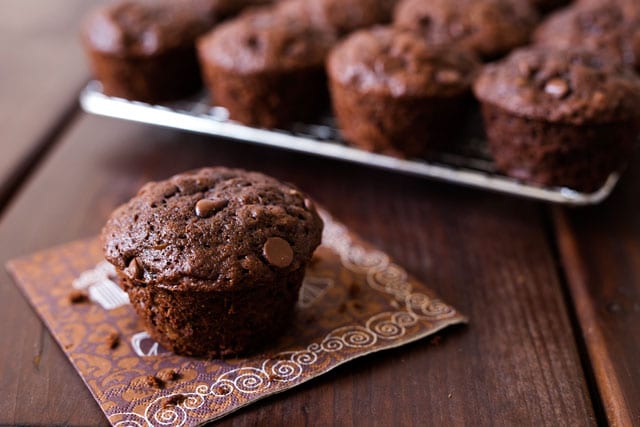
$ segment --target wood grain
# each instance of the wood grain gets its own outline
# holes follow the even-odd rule
[[[77,36],[79,22],[86,11],[99,2],[95,0],[60,0],[52,1],[30,0],[1,0],[0,5],[0,16],[3,20],[0,29],[0,207],[14,189],[30,166],[35,162],[55,136],[66,116],[74,110],[78,90],[89,75],[88,68],[84,63]]]
[[[640,321],[640,205],[637,200],[640,189],[640,156],[631,163],[631,168],[612,197],[601,206],[589,209],[573,210],[555,210],[553,214],[559,247],[576,313],[609,424],[614,426],[640,425],[640,366],[637,359],[640,354],[640,338],[637,331]]]
[[[318,380],[245,409],[223,421],[220,425],[581,425],[592,425],[596,422],[559,284],[551,248],[545,235],[542,210],[535,204],[338,162],[106,119],[80,116],[47,160],[15,199],[0,225],[0,261],[98,232],[111,210],[132,195],[146,180],[163,178],[186,169],[217,164],[259,170],[300,185],[346,224],[396,258],[401,264],[471,318],[470,326],[444,332],[439,339],[420,342],[346,365]],[[0,337],[0,347],[13,349],[2,357],[3,366],[9,366],[0,379],[5,398],[0,400],[0,423],[87,425],[105,422],[82,383],[4,272],[0,276],[0,320],[5,332]]]

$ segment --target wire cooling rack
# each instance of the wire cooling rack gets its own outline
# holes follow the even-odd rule
[[[230,120],[227,110],[221,107],[208,105],[207,95],[203,94],[187,99],[162,105],[155,105],[106,96],[99,82],[91,80],[80,95],[80,103],[85,111],[99,115],[173,128],[306,153],[317,156],[343,160],[422,177],[554,203],[577,206],[594,205],[606,199],[618,182],[619,174],[614,172],[599,190],[592,193],[584,193],[562,187],[553,188],[530,185],[496,172],[480,130],[479,115],[469,120],[459,140],[449,148],[438,153],[429,161],[418,159],[401,159],[365,151],[346,145],[341,138],[333,117],[327,115],[310,124],[297,123],[286,129],[281,130],[253,128]]]

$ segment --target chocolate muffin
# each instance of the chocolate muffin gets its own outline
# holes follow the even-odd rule
[[[288,8],[286,13],[275,9],[263,9],[245,14],[220,26],[199,41],[198,48],[202,69],[214,103],[228,109],[231,119],[250,125],[269,128],[282,127],[294,121],[311,119],[327,105],[326,77],[324,71],[324,61],[335,40],[334,35],[311,24],[308,18],[302,11],[298,14]]]
[[[149,102],[158,102],[180,98],[197,90],[202,84],[195,49],[195,39],[214,25],[210,18],[203,14],[189,2],[175,2],[168,0],[120,0],[101,7],[88,17],[83,28],[83,42],[91,63],[94,75],[101,81],[104,91],[107,95]]]
[[[474,92],[481,103],[488,141],[498,169],[516,178],[546,186],[565,187],[591,193],[601,187],[612,172],[618,170],[630,153],[638,135],[640,115],[640,79],[629,69],[590,52],[575,49],[557,50],[546,47],[533,47],[516,51],[503,61],[486,66],[474,85]]]
[[[343,137],[349,142],[364,149],[401,157],[426,156],[434,146],[450,139],[456,125],[464,121],[464,114],[470,98],[470,85],[479,64],[470,52],[450,46],[435,46],[428,43],[419,35],[409,31],[388,27],[378,27],[355,32],[331,52],[327,65],[334,109]]]
[[[288,7],[292,4],[297,4],[293,7],[298,7],[302,6],[304,8],[314,24],[332,31],[339,37],[343,36],[356,30],[380,24],[385,24],[390,23],[397,0],[290,0],[283,3],[277,7],[284,8]]]
[[[274,340],[285,328],[293,312],[307,264],[320,241],[323,225],[311,201],[298,189],[261,174],[224,168],[206,168],[174,176],[166,181],[148,183],[131,200],[114,211],[102,231],[102,238],[106,259],[116,267],[121,283],[151,336],[165,347],[178,354],[199,356],[224,357],[248,352]]]
[[[497,58],[507,53],[515,47],[526,44],[538,20],[538,14],[528,2],[520,0],[402,0],[395,9],[394,25],[403,28],[418,32],[430,43],[441,44],[458,43],[475,52],[483,59],[490,60]]]
[[[621,4],[607,2],[602,4],[595,3],[576,5],[562,10],[553,14],[541,24],[534,34],[534,39],[536,43],[559,48],[563,48],[579,46],[585,49],[596,51],[609,56],[614,60],[624,63],[640,71],[640,19],[635,15],[626,11]],[[640,3],[636,6],[640,9]]]

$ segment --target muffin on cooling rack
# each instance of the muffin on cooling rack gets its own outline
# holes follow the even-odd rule
[[[134,198],[114,211],[102,231],[102,237],[106,259],[116,267],[121,283],[151,336],[167,348],[179,354],[199,356],[224,357],[249,352],[277,338],[285,328],[293,312],[307,264],[320,241],[323,224],[309,198],[296,188],[261,174],[224,168],[206,168],[174,176],[166,181],[148,183]]]
[[[195,39],[212,27],[213,21],[187,1],[178,2],[167,0],[119,0],[100,7],[89,16],[83,27],[83,43],[88,54],[95,77],[101,81],[104,91],[107,95],[149,102],[158,102],[180,98],[190,94],[202,86],[195,48]]]
[[[634,14],[624,8],[622,4],[606,2],[601,4],[593,3],[580,4],[566,8],[553,14],[538,27],[534,34],[535,43],[559,48],[580,47],[610,56],[614,60],[619,61],[640,71],[640,24],[639,13]],[[640,13],[640,1],[636,6]]]
[[[334,109],[343,137],[352,144],[367,150],[402,157],[419,157],[427,155],[434,146],[450,141],[460,123],[464,122],[466,109],[470,100],[470,86],[479,64],[470,52],[450,46],[434,46],[428,43],[419,35],[412,32],[390,27],[378,27],[355,32],[334,49],[330,55],[327,66]]]
[[[290,0],[291,3],[301,3],[305,4],[307,8],[307,12],[314,24],[328,29],[334,32],[340,37],[345,35],[358,29],[369,27],[380,24],[386,24],[391,21],[394,8],[398,0]]]
[[[546,186],[565,187],[591,193],[601,187],[611,173],[618,170],[629,155],[638,136],[640,117],[640,80],[631,70],[594,53],[573,49],[557,50],[546,47],[533,47],[517,50],[503,61],[486,66],[474,84],[474,92],[481,103],[489,145],[498,169],[516,178]]]
[[[526,44],[539,18],[537,12],[527,1],[521,0],[401,0],[395,11],[394,25],[420,33],[431,44],[444,44],[457,43],[473,51],[486,61],[500,57],[516,47]]]
[[[198,50],[205,81],[212,95],[212,102],[228,109],[231,119],[250,125],[268,128],[283,127],[291,122],[311,119],[327,106],[327,98],[324,62],[329,49],[334,45],[335,37],[332,33],[312,25],[302,9],[296,10],[289,7],[285,10],[268,8],[250,12],[221,25],[200,40]]]

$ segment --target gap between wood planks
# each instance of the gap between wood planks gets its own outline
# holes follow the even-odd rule
[[[573,332],[576,346],[587,385],[598,425],[609,425],[612,420],[606,410],[600,388],[594,370],[593,362],[585,336],[584,325],[580,322],[584,319],[579,314],[575,294],[572,283],[576,279],[570,275],[573,266],[568,265],[567,246],[568,242],[563,241],[559,229],[563,225],[568,225],[563,207],[553,206],[543,206],[543,212],[544,226],[556,266],[557,274]]]
[[[65,106],[53,125],[38,141],[30,152],[11,173],[5,182],[0,182],[0,221],[1,221],[12,200],[22,188],[25,183],[36,169],[57,144],[61,137],[71,125],[78,116],[80,112],[80,107],[78,99],[81,90],[87,83],[85,80],[80,87],[74,91],[77,95],[69,105]]]

